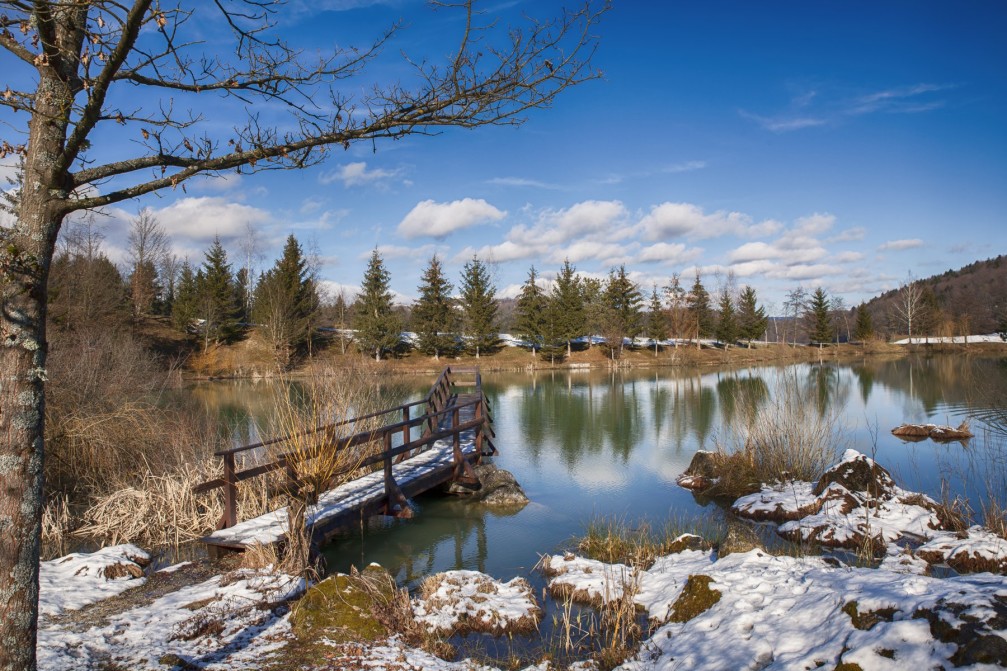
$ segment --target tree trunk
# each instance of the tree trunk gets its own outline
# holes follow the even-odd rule
[[[0,256],[0,404],[0,528],[0,664],[2,671],[26,671],[36,669],[36,654],[44,447],[47,282],[57,234],[66,212],[70,186],[67,167],[60,164],[67,129],[66,114],[73,96],[64,82],[49,66],[41,69],[35,104],[36,110],[29,125],[29,136],[17,223],[9,229]]]

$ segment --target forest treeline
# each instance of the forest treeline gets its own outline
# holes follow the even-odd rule
[[[532,352],[555,363],[596,337],[612,358],[619,358],[626,344],[643,337],[651,342],[715,340],[726,347],[760,340],[795,344],[861,341],[875,337],[956,335],[1007,329],[1007,295],[997,300],[996,291],[1007,293],[1002,256],[927,280],[908,279],[899,289],[851,309],[843,300],[820,287],[810,291],[798,286],[786,294],[782,314],[770,317],[752,285],[739,286],[732,274],[708,288],[699,272],[690,278],[673,275],[668,285],[643,287],[631,280],[625,265],[613,268],[604,279],[582,274],[567,260],[547,282],[533,265],[516,299],[499,300],[489,264],[475,256],[465,264],[456,285],[446,274],[438,256],[428,260],[411,306],[394,304],[390,273],[377,249],[372,254],[356,295],[322,293],[317,262],[291,234],[280,255],[266,271],[256,272],[253,231],[237,264],[231,261],[219,239],[215,239],[197,264],[173,255],[168,233],[148,210],[142,210],[131,223],[125,267],[118,267],[103,253],[101,234],[87,221],[70,227],[56,256],[50,286],[50,323],[56,334],[97,327],[108,329],[156,315],[170,321],[177,331],[203,350],[256,334],[270,346],[277,368],[287,368],[321,344],[337,344],[342,354],[353,348],[377,359],[401,355],[411,349],[432,357],[491,354],[502,346],[499,334],[504,331],[519,339]],[[964,292],[975,281],[990,301]]]

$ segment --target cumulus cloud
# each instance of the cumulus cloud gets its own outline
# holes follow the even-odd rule
[[[700,239],[716,237],[727,234],[746,235],[753,223],[751,217],[743,213],[722,211],[706,214],[701,207],[688,203],[666,202],[652,207],[650,212],[640,220],[639,227],[645,239],[655,241],[679,237],[685,237],[691,239]]]
[[[506,212],[500,210],[482,199],[463,198],[464,199],[443,203],[438,203],[432,200],[421,201],[407,214],[398,227],[398,233],[409,239],[424,237],[442,238],[453,232],[471,227],[477,224],[501,220],[506,216]]]
[[[435,255],[443,257],[446,247],[432,244],[428,244],[417,247],[390,245],[378,245],[377,250],[384,260],[404,259],[417,260],[421,260],[428,259]],[[369,259],[371,255],[371,251],[361,252],[359,259]]]
[[[564,244],[575,239],[583,239],[598,236],[607,241],[625,238],[631,233],[625,225],[625,219],[629,213],[620,201],[600,201],[590,200],[578,203],[566,209],[541,211],[534,225],[519,225],[514,227],[508,235],[509,240],[518,244],[547,247]]]
[[[854,227],[840,232],[836,235],[829,238],[828,242],[837,242],[858,241],[863,240],[866,234],[866,229],[862,227]]]
[[[248,226],[262,226],[269,223],[273,217],[267,211],[251,206],[234,202],[222,197],[185,197],[161,209],[152,210],[154,215],[174,237],[180,237],[195,241],[210,241],[217,235],[223,240],[236,238],[244,234]]]
[[[368,170],[366,162],[361,161],[341,165],[333,171],[322,175],[318,180],[323,184],[330,184],[338,181],[343,183],[344,187],[381,183],[400,174],[401,170],[386,170],[378,168]]]
[[[885,242],[878,247],[878,251],[903,251],[922,247],[925,243],[920,239],[900,239]]]
[[[637,257],[639,262],[658,262],[668,264],[682,264],[696,260],[703,251],[699,247],[687,248],[685,244],[660,242],[642,249]]]

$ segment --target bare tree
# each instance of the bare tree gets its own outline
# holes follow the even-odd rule
[[[849,312],[846,306],[845,301],[842,296],[832,296],[830,303],[830,308],[832,312],[834,321],[838,324],[841,319],[847,336],[847,342],[851,342],[851,331],[849,321]],[[839,331],[837,328],[837,342]]]
[[[908,337],[911,345],[913,334],[913,322],[918,319],[922,304],[922,288],[919,281],[915,280],[910,271],[905,282],[900,283],[896,302],[894,304],[894,310],[900,321],[906,324]]]
[[[75,211],[94,209],[164,189],[180,187],[197,175],[303,167],[323,160],[327,147],[438,132],[442,128],[522,123],[525,111],[549,106],[564,89],[598,76],[590,64],[596,43],[592,30],[606,6],[587,4],[552,21],[530,20],[525,30],[498,24],[492,16],[476,11],[471,0],[450,5],[465,16],[446,62],[411,61],[415,75],[405,82],[363,84],[367,68],[399,28],[393,25],[367,46],[339,48],[312,61],[287,44],[271,19],[283,4],[258,0],[231,0],[178,4],[138,0],[0,0],[0,46],[8,52],[5,73],[9,82],[30,82],[28,89],[0,91],[3,127],[16,135],[0,141],[0,154],[19,154],[25,161],[16,224],[0,231],[0,372],[7,382],[0,390],[0,521],[5,533],[0,559],[0,669],[34,669],[43,463],[47,285],[55,243],[65,217]],[[230,30],[232,52],[215,42],[213,53],[202,53],[201,32],[219,17]],[[265,123],[256,108],[287,113],[275,125]],[[226,131],[237,112],[246,115]]]
[[[169,239],[163,227],[153,214],[149,208],[142,208],[132,222],[127,240],[130,265],[130,291],[134,316],[141,317],[150,313],[157,295],[157,275],[161,260],[168,253]]]
[[[243,273],[239,273],[242,285],[239,290],[244,302],[241,307],[244,315],[250,315],[252,310],[252,300],[255,289],[255,278],[262,262],[265,257],[262,250],[261,236],[250,222],[246,222],[244,232],[239,242]]]
[[[791,328],[793,329],[792,344],[796,346],[800,328],[801,316],[806,311],[808,299],[808,293],[800,284],[795,289],[787,293],[784,308],[785,315],[790,323]],[[784,334],[784,342],[786,342],[786,331]]]

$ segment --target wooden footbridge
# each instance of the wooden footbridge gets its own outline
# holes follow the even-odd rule
[[[284,543],[288,528],[288,512],[286,506],[252,519],[238,522],[238,484],[279,471],[286,491],[297,491],[295,459],[305,450],[283,449],[294,441],[313,440],[311,454],[323,459],[344,451],[355,451],[345,471],[335,474],[315,504],[308,507],[305,517],[314,542],[320,543],[339,530],[358,525],[370,515],[412,516],[407,499],[452,481],[474,488],[479,486],[471,467],[484,457],[495,454],[490,408],[482,389],[479,369],[448,367],[443,370],[424,399],[292,435],[216,452],[223,462],[223,476],[194,487],[195,494],[223,488],[224,510],[216,531],[201,540],[216,549],[240,551],[256,544]],[[350,427],[360,426],[363,421],[378,427],[350,435],[339,435]],[[263,464],[262,454],[278,455]],[[353,471],[354,478],[347,481],[347,470]]]

